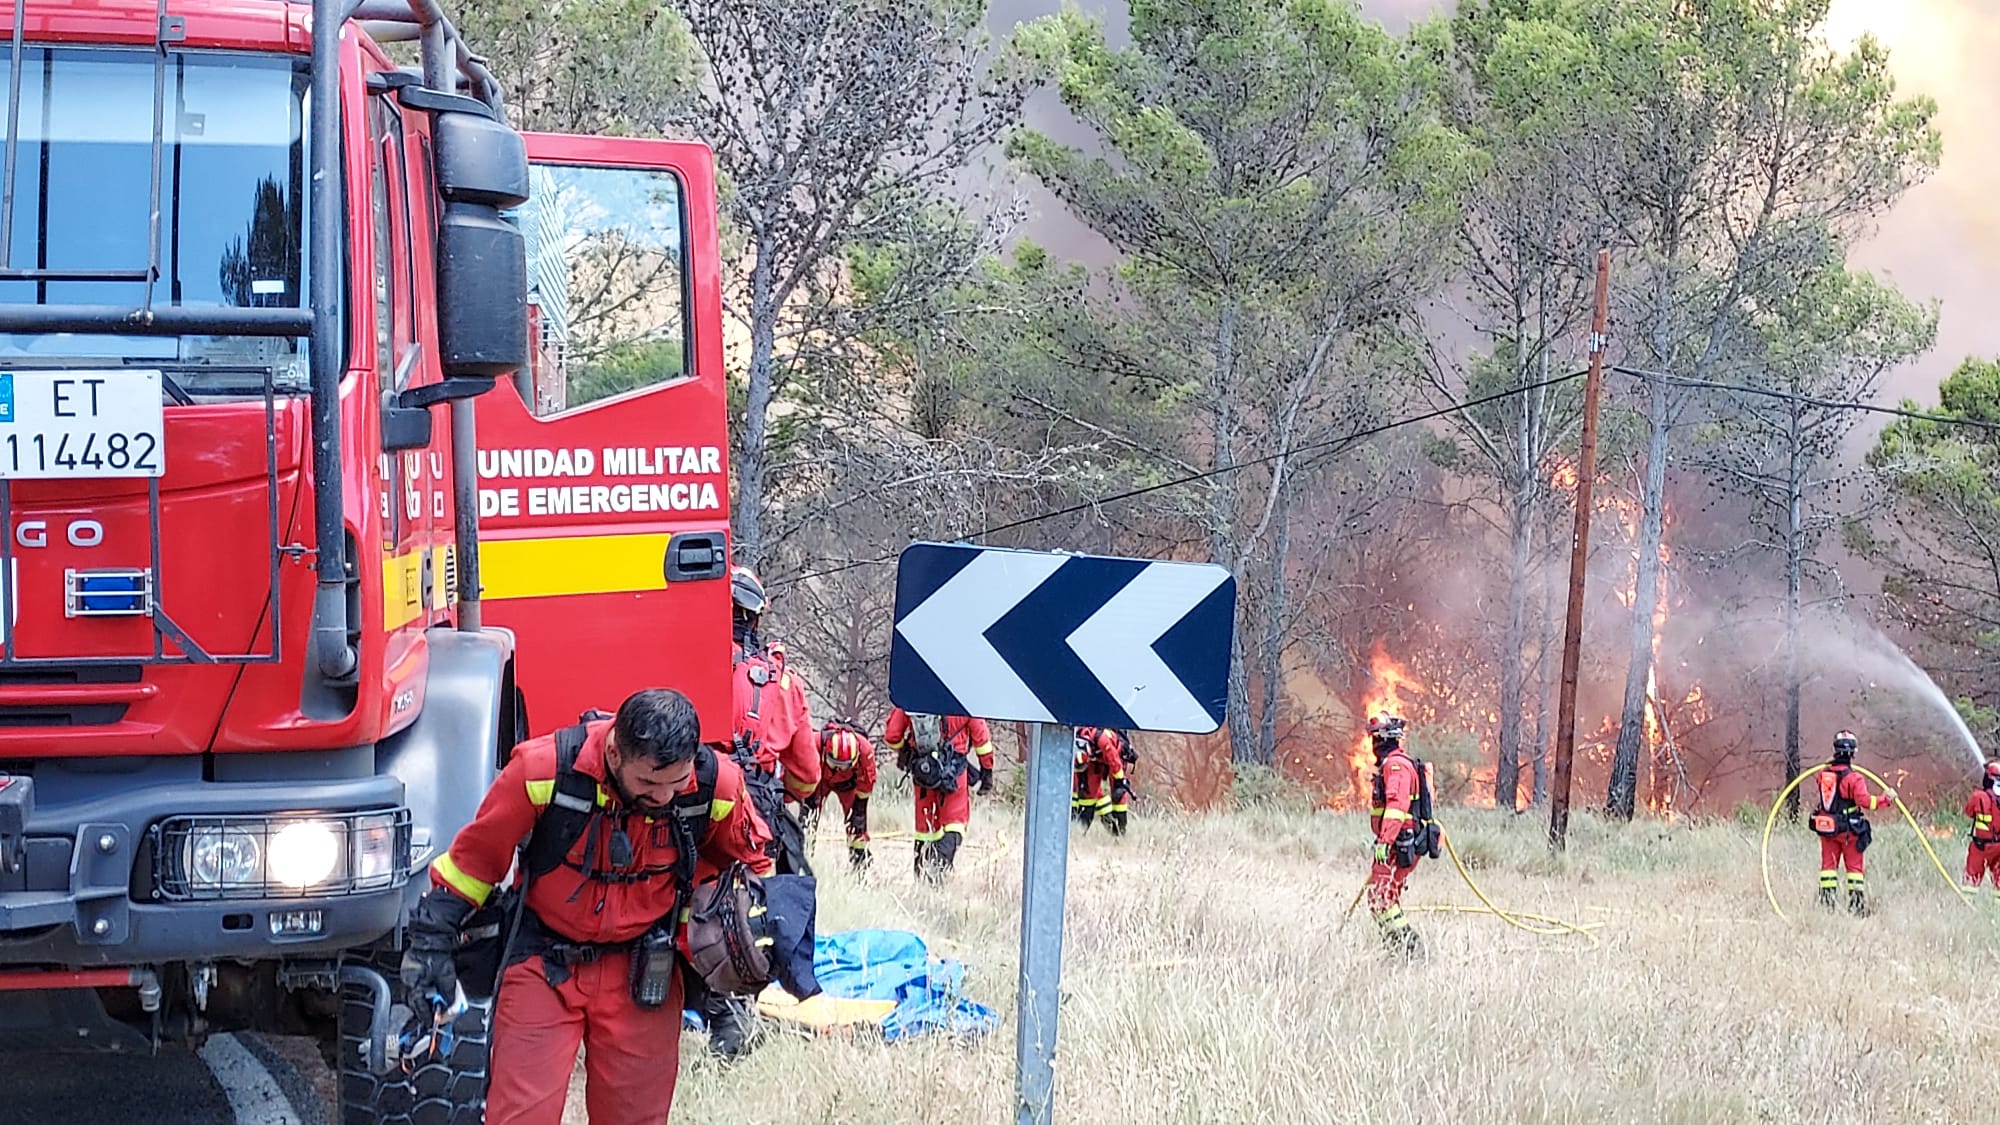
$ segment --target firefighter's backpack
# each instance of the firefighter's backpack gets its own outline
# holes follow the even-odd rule
[[[965,766],[964,756],[944,738],[944,721],[941,716],[929,714],[909,715],[911,747],[909,773],[917,785],[945,794],[955,793]]]
[[[1840,788],[1847,771],[1842,769],[1828,769],[1821,772],[1818,778],[1819,804],[1809,819],[1809,825],[1815,833],[1823,837],[1831,837],[1843,834],[1862,834],[1865,830],[1865,818],[1856,811],[1841,808],[1844,799],[1840,796]]]
[[[1418,781],[1418,790],[1411,803],[1411,826],[1400,833],[1397,847],[1413,862],[1418,855],[1434,859],[1442,856],[1442,829],[1434,818],[1433,772],[1430,762],[1406,755],[1414,767]],[[1373,799],[1378,808],[1386,803],[1386,786],[1383,774],[1379,770],[1375,776]]]
[[[1138,757],[1127,733],[1120,729],[1114,728],[1103,728],[1111,734],[1116,744],[1119,760],[1127,765],[1136,764]]]

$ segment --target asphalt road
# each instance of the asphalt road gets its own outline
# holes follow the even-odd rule
[[[331,1095],[331,1082],[310,1041],[223,1034],[210,1039],[199,1052],[164,1048],[158,1055],[60,1051],[0,1052],[0,1125],[332,1125],[330,1109],[323,1100]]]

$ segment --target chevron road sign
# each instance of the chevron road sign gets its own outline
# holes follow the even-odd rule
[[[1235,606],[1235,579],[1222,566],[916,542],[899,557],[889,683],[890,699],[907,711],[1148,731],[1209,733],[1224,721]]]

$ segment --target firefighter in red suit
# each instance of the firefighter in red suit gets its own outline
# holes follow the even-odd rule
[[[1406,729],[1403,719],[1385,714],[1372,717],[1367,724],[1377,763],[1370,822],[1373,836],[1372,866],[1367,891],[1369,906],[1383,939],[1392,951],[1414,958],[1422,955],[1422,944],[1401,905],[1402,890],[1421,857],[1414,838],[1417,828],[1416,807],[1421,785],[1416,764],[1401,745]]]
[[[802,680],[785,666],[783,652],[761,642],[758,629],[769,602],[761,582],[750,569],[738,566],[732,570],[733,624],[733,733],[735,758],[747,776],[758,811],[773,833],[773,855],[780,873],[810,874],[802,832],[784,801],[804,802],[816,791],[820,774],[817,733],[811,717]]]
[[[1863,855],[1872,837],[1872,829],[1862,812],[1889,806],[1897,796],[1892,789],[1876,796],[1865,779],[1851,768],[1858,741],[1853,731],[1841,730],[1835,736],[1832,762],[1821,770],[1816,780],[1819,803],[1810,820],[1815,832],[1822,836],[1819,900],[1826,909],[1835,909],[1843,866],[1847,877],[1847,907],[1853,914],[1865,916],[1868,912]]]
[[[1124,740],[1110,728],[1077,727],[1074,738],[1073,786],[1072,809],[1075,820],[1087,830],[1093,822],[1101,820],[1112,835],[1122,835],[1126,827],[1125,795],[1128,791],[1123,756]]]
[[[837,797],[842,810],[851,865],[859,869],[870,862],[868,820],[869,803],[878,778],[878,770],[875,746],[856,725],[836,718],[819,733],[821,772],[818,787],[803,807],[808,827],[816,821],[828,797]]]
[[[675,927],[683,954],[686,940],[681,880],[676,872],[678,827],[666,811],[676,796],[697,791],[697,752],[716,758],[708,827],[697,849],[692,878],[700,883],[734,862],[770,875],[767,830],[754,810],[741,771],[724,756],[698,747],[699,725],[694,706],[678,691],[651,688],[628,697],[613,720],[590,722],[574,768],[597,783],[596,805],[561,863],[529,883],[525,909],[495,1001],[493,1047],[485,1119],[493,1125],[559,1125],[579,1045],[585,1046],[585,1102],[592,1125],[656,1125],[666,1119],[675,1088],[684,985],[677,970],[665,1004],[644,1009],[633,1000],[631,950],[634,941],[660,921]],[[495,891],[557,792],[557,740],[552,734],[520,744],[470,822],[431,867],[432,888],[412,916],[402,975],[414,994],[455,995],[457,983],[452,954],[466,917]]]
[[[993,783],[993,752],[988,724],[981,718],[906,713],[901,707],[893,707],[883,728],[885,744],[897,753],[897,766],[910,774],[915,795],[915,870],[920,877],[935,884],[952,868],[970,816],[969,786],[976,781],[981,796],[991,795]]]
[[[1966,888],[1977,891],[1989,876],[1994,890],[2000,893],[2000,758],[1985,763],[1981,786],[1966,802],[1963,811],[1972,821],[1964,874]]]

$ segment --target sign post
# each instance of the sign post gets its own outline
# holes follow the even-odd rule
[[[1233,576],[1221,566],[917,542],[899,558],[889,681],[890,699],[904,711],[1034,723],[1029,753],[1019,989],[1017,1000],[1017,1125],[1053,1125],[1054,1063],[1058,1019],[1074,726],[1093,726],[1135,731],[1210,733],[1224,723],[1236,594]]]
[[[1053,1119],[1054,1061],[1059,1006],[1069,822],[1070,740],[1062,726],[1035,723],[1028,764],[1026,843],[1023,862],[1023,895],[1017,1011],[1017,1125],[1050,1125]]]

